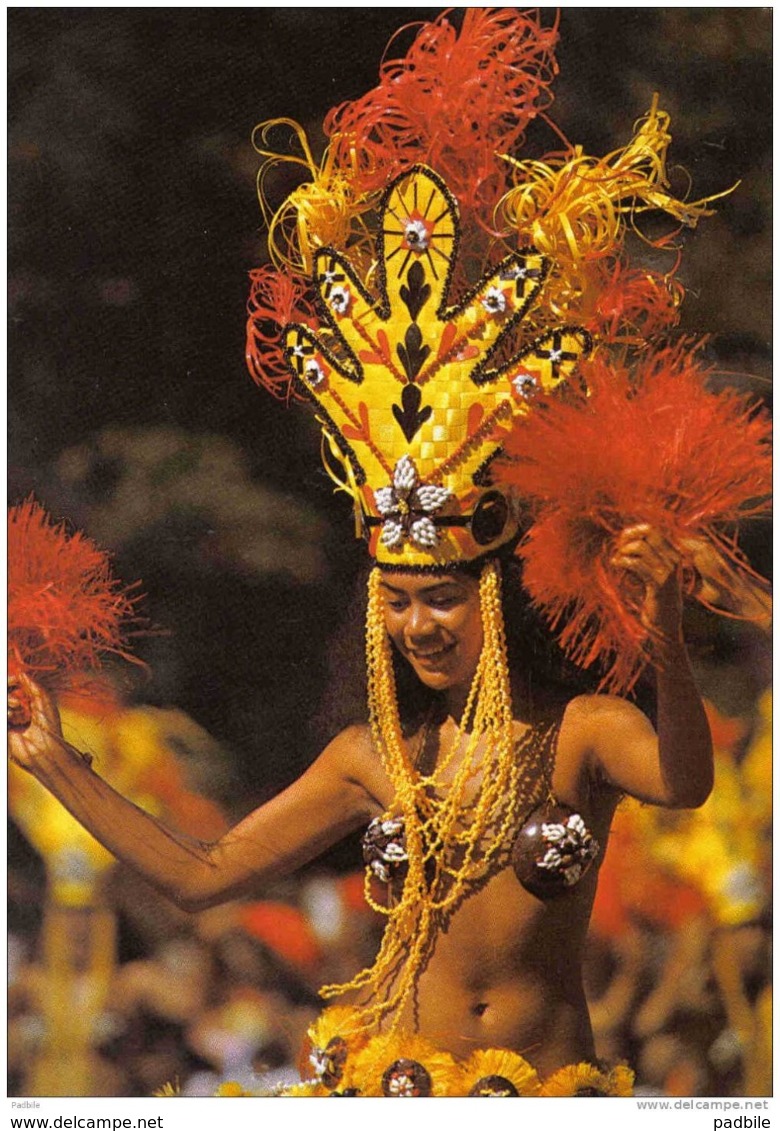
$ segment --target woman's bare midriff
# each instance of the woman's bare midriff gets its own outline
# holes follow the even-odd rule
[[[594,885],[592,877],[583,881],[580,890],[546,904],[524,891],[511,868],[505,868],[491,879],[482,890],[466,899],[438,934],[432,956],[403,1015],[402,1028],[424,1036],[442,1050],[464,1059],[477,1049],[504,1048],[520,1053],[544,1076],[566,1064],[594,1058],[593,1039],[580,975],[583,943]]]
[[[568,1063],[594,1057],[593,1039],[581,981],[582,948],[593,887],[591,879],[583,881],[583,889],[546,904],[524,891],[511,868],[504,868],[481,891],[467,899],[437,938],[435,951],[418,984],[415,1006],[403,1022],[457,1057],[466,1057],[479,1048],[508,1048],[523,1055],[543,1076]]]
[[[597,865],[569,892],[544,901],[525,890],[507,862],[457,907],[438,933],[433,953],[418,982],[413,1000],[405,1009],[401,1027],[419,1034],[461,1059],[482,1048],[505,1048],[523,1055],[543,1077],[566,1064],[595,1059],[593,1037],[582,982],[583,949],[597,880]],[[562,799],[579,808],[602,846],[606,841],[615,799],[586,797],[564,761],[556,766],[553,784],[561,789]],[[378,796],[389,806],[391,795],[376,778]]]

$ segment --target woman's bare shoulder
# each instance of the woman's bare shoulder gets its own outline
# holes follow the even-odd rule
[[[621,697],[604,694],[591,694],[574,697],[567,705],[562,720],[560,742],[563,746],[576,748],[583,754],[594,753],[617,744],[633,743],[654,736],[653,727],[646,715],[633,703]]]
[[[351,759],[362,760],[371,756],[376,757],[369,726],[361,724],[352,724],[342,730],[329,742],[322,755],[347,762]]]
[[[364,724],[353,724],[340,731],[331,741],[320,756],[319,761],[327,761],[339,774],[345,780],[361,786],[371,798],[384,798],[388,791],[389,783],[374,745],[369,726]]]
[[[571,699],[566,706],[563,717],[563,724],[571,726],[606,723],[610,721],[648,720],[643,712],[632,702],[619,696],[604,694],[581,694]]]
[[[564,712],[558,738],[554,774],[554,787],[557,794],[572,805],[593,804],[596,797],[601,797],[611,805],[621,790],[611,784],[614,776],[608,769],[613,763],[622,761],[626,751],[644,750],[655,741],[654,731],[648,719],[636,706],[627,700],[611,695],[592,694],[578,696],[569,701]]]

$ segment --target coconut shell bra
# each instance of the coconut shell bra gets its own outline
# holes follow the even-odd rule
[[[540,899],[549,899],[566,893],[582,879],[599,853],[600,846],[580,814],[570,806],[555,799],[550,788],[547,799],[536,805],[522,823],[511,847],[511,862],[517,878],[524,888]],[[383,884],[401,883],[405,875],[408,859],[403,818],[386,814],[372,820],[362,839],[363,858],[369,871]]]
[[[600,845],[588,828],[580,814],[566,804],[550,799],[538,806],[527,818],[521,827],[512,847],[512,863],[516,876],[525,889],[541,899],[551,898],[564,893],[577,884],[587,872],[599,851]]]

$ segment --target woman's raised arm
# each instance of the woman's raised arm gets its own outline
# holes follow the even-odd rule
[[[643,714],[626,700],[603,696],[579,705],[580,721],[597,777],[605,778],[615,789],[645,801],[669,807],[692,808],[703,804],[713,787],[713,760],[711,734],[701,698],[694,680],[682,634],[679,554],[656,530],[644,524],[625,529],[618,539],[612,562],[614,568],[627,571],[644,587],[643,620],[651,633],[657,685],[657,734]]]
[[[43,690],[22,676],[9,687],[9,751],[11,759],[51,791],[82,825],[114,855],[140,872],[148,881],[185,910],[199,910],[245,893],[266,879],[275,878],[301,866],[373,816],[371,796],[364,783],[371,754],[370,738],[360,727],[350,728],[334,739],[314,763],[295,783],[251,814],[214,843],[204,843],[170,829],[116,792],[92,770],[86,758],[63,740],[56,708]],[[22,698],[29,703],[30,723],[24,729],[12,726]]]

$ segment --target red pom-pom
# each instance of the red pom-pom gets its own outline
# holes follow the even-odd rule
[[[278,399],[287,401],[291,398],[302,399],[293,387],[292,376],[285,359],[282,344],[283,329],[288,323],[297,322],[316,327],[316,319],[311,302],[306,298],[307,281],[288,272],[282,273],[269,265],[250,272],[250,292],[247,305],[246,360],[252,379]]]
[[[550,398],[517,423],[504,448],[508,458],[493,467],[497,479],[509,484],[530,502],[536,519],[518,552],[524,563],[524,583],[535,604],[544,612],[567,654],[581,666],[606,665],[602,688],[619,693],[630,689],[647,659],[650,642],[631,589],[609,564],[614,537],[626,526],[644,522],[656,528],[680,553],[692,586],[696,572],[685,542],[704,537],[740,571],[751,572],[726,530],[745,518],[766,513],[771,485],[770,420],[745,396],[729,390],[717,393],[706,388],[707,373],[693,348],[686,344],[644,357],[633,376],[598,355],[583,370],[591,395],[578,399]]]
[[[500,157],[522,143],[527,125],[553,101],[549,86],[558,69],[553,54],[558,28],[541,26],[538,12],[504,8],[466,8],[459,33],[444,13],[433,22],[422,24],[406,57],[383,62],[378,86],[358,100],[340,105],[329,113],[323,126],[337,152],[339,165],[357,168],[356,184],[360,192],[374,191],[416,163],[427,164],[444,177],[463,210],[478,209],[488,218],[505,188],[506,166]]]
[[[106,652],[132,660],[125,646],[129,627],[134,617],[135,597],[112,576],[108,555],[80,532],[68,533],[63,524],[55,524],[38,503],[30,499],[8,511],[8,631],[10,672],[33,677],[49,686],[73,683],[80,674],[98,669]]]

